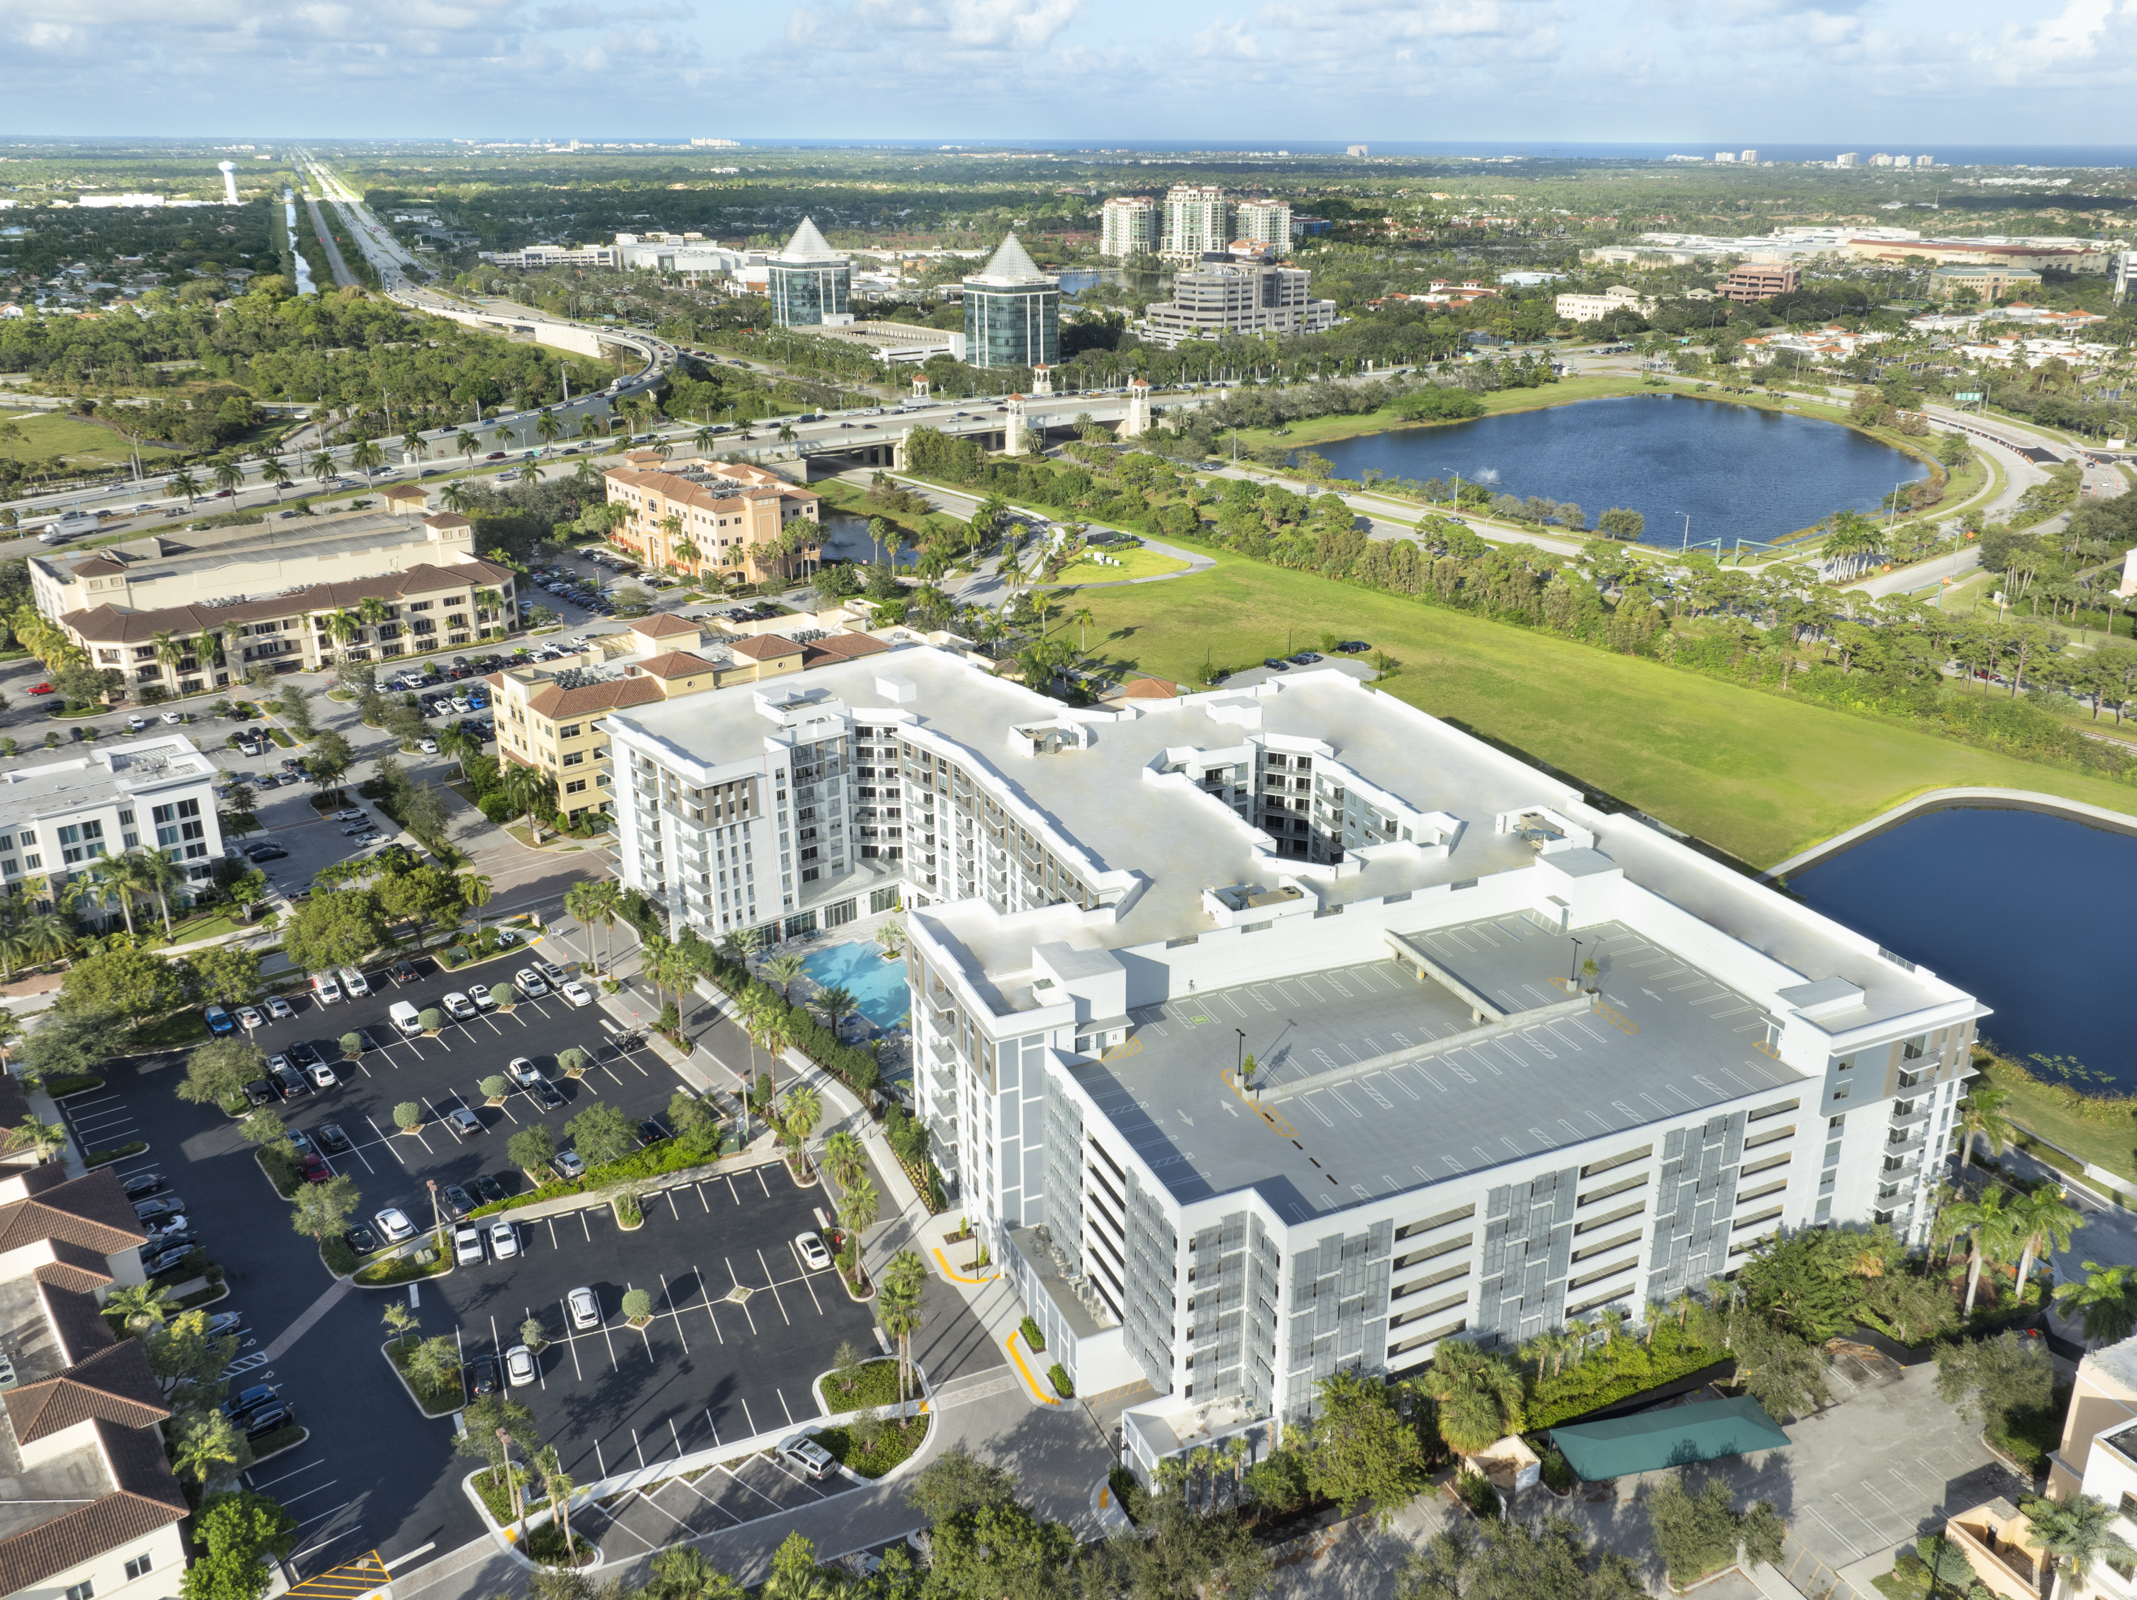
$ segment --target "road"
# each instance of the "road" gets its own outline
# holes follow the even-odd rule
[[[303,198],[310,217],[315,236],[325,253],[336,287],[358,286],[359,280],[349,269],[321,213],[318,201],[307,188]]]

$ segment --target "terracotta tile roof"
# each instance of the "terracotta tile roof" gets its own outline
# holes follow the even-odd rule
[[[70,570],[75,577],[97,577],[123,574],[127,569],[124,564],[102,557],[95,557],[76,564]]]
[[[831,634],[804,645],[804,669],[850,660],[888,651],[891,647],[883,641],[861,633],[844,632]]]
[[[115,1176],[108,1168],[68,1181],[62,1168],[46,1167],[23,1175],[32,1180],[29,1197],[0,1205],[0,1254],[49,1238],[77,1244],[106,1257],[140,1245],[147,1236]],[[57,1173],[61,1181],[40,1180],[39,1173]]]
[[[186,1518],[190,1509],[164,1458],[161,1442],[154,1430],[119,1427],[101,1420],[94,1424],[103,1455],[110,1466],[118,1491],[52,1518],[12,1538],[0,1540],[0,1593],[17,1594],[96,1556]]]
[[[423,520],[425,525],[437,528],[456,528],[473,526],[470,519],[457,513],[441,512],[426,516]]]
[[[630,623],[630,630],[649,638],[658,638],[685,633],[701,637],[703,629],[701,624],[671,613],[662,613]]]
[[[527,704],[530,711],[550,720],[656,702],[663,698],[658,686],[644,677],[620,679],[566,690],[551,683],[530,696]]]
[[[767,634],[761,636],[740,638],[723,641],[736,656],[762,661],[804,654],[803,646],[778,634]]]
[[[114,1279],[109,1266],[109,1258],[83,1246],[52,1239],[49,1243],[53,1259],[35,1267],[32,1272],[38,1280],[72,1292],[86,1292],[112,1283]]]
[[[73,1290],[40,1278],[37,1291],[50,1326],[69,1365],[78,1364],[115,1342],[109,1325],[102,1316],[99,1302],[91,1292]]]
[[[0,1393],[18,1442],[28,1444],[86,1420],[99,1419],[127,1428],[146,1428],[171,1416],[142,1344],[130,1339],[109,1346],[51,1379]]]
[[[672,651],[639,664],[639,670],[643,675],[664,680],[692,675],[713,670],[712,664],[697,655],[683,651]]]
[[[190,605],[128,612],[106,605],[63,614],[58,621],[82,637],[101,643],[149,643],[159,631],[191,636],[205,630],[357,606],[365,597],[391,601],[465,587],[489,587],[515,578],[512,568],[480,560],[443,565],[421,564],[404,571],[341,583],[322,583],[300,593],[213,607]]]
[[[1121,699],[1168,699],[1180,696],[1187,692],[1179,684],[1153,677],[1140,677],[1130,682],[1121,692]]]

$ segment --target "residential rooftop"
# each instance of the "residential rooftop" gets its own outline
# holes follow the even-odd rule
[[[118,794],[132,793],[181,778],[212,778],[218,769],[184,735],[172,734],[100,746],[79,756],[0,772],[0,812],[22,820],[69,806],[93,804]]]

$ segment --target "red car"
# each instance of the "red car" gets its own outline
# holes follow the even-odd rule
[[[234,497],[237,491],[233,489],[223,489],[218,491],[209,498],[227,498]]]
[[[48,695],[55,691],[49,682],[44,682],[31,687],[27,692],[32,695]]]
[[[316,1184],[328,1182],[333,1176],[332,1170],[324,1160],[315,1153],[303,1157],[303,1175],[306,1182]]]
[[[492,452],[483,458],[487,461],[492,461],[501,460],[506,458],[506,452],[500,451]]]

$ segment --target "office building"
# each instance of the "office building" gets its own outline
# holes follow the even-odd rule
[[[1902,263],[1913,257],[1939,265],[1987,265],[2066,272],[2076,275],[2104,275],[2112,269],[2112,254],[2096,242],[2051,244],[2021,239],[1989,239],[1896,241],[1856,237],[1848,242],[1843,252],[1852,259]]]
[[[1160,212],[1155,200],[1140,196],[1116,196],[1108,199],[1102,208],[1100,255],[1117,260],[1156,254],[1160,243]]]
[[[1012,231],[979,273],[963,280],[966,362],[977,367],[1025,367],[1056,364],[1060,357],[1059,338],[1060,280],[1041,272]]]
[[[562,268],[585,268],[614,269],[619,265],[618,252],[611,246],[588,246],[582,247],[536,244],[515,251],[497,252],[478,252],[479,259],[498,267],[525,270],[546,270]]]
[[[158,1600],[177,1593],[187,1558],[178,1527],[191,1509],[166,1460],[160,1426],[173,1415],[140,1340],[116,1340],[100,1309],[111,1288],[143,1282],[139,1252],[147,1237],[117,1179],[108,1168],[71,1180],[63,1166],[54,1164],[0,1172],[0,1336],[10,1377],[0,1399],[0,1595],[37,1600]]]
[[[1628,286],[1616,285],[1605,289],[1601,294],[1562,293],[1555,296],[1554,311],[1560,319],[1575,322],[1597,321],[1619,310],[1629,310],[1642,315],[1653,305],[1651,298]]]
[[[1932,299],[1949,300],[1964,291],[1971,291],[1979,304],[1990,304],[2011,292],[2040,286],[2041,274],[2027,269],[1997,265],[1982,264],[1938,267],[1929,274],[1928,287]]]
[[[1746,304],[1756,303],[1780,294],[1795,292],[1800,286],[1800,271],[1795,266],[1776,264],[1744,264],[1733,268],[1723,280],[1719,292],[1723,298]]]
[[[224,853],[213,792],[220,772],[185,736],[170,733],[97,746],[80,755],[0,772],[0,884],[61,884],[98,857],[144,848],[162,851],[193,883],[211,879],[213,863]]]
[[[1278,336],[1327,330],[1336,324],[1335,302],[1310,298],[1308,271],[1261,261],[1237,261],[1218,258],[1176,273],[1172,301],[1150,305],[1138,331],[1147,341],[1173,348],[1185,340],[1262,333]]]
[[[560,811],[571,821],[588,811],[610,812],[613,791],[606,717],[611,712],[758,682],[882,652],[890,646],[858,630],[853,616],[838,611],[781,620],[784,628],[807,635],[806,643],[772,631],[730,632],[664,612],[631,624],[623,634],[599,636],[589,650],[561,663],[532,663],[491,674],[501,758],[542,769],[555,781]]]
[[[1268,247],[1281,254],[1289,251],[1293,238],[1292,214],[1288,202],[1270,200],[1243,200],[1236,206],[1233,227],[1236,239]]]
[[[1713,159],[1718,164],[1734,164],[1737,160],[1737,154],[1732,151],[1715,152]]]
[[[1231,241],[1230,207],[1221,188],[1216,186],[1180,184],[1169,188],[1164,204],[1164,220],[1161,254],[1168,260],[1196,261],[1206,254],[1223,252]]]
[[[1302,1415],[1316,1381],[1341,1368],[1401,1374],[1453,1337],[1510,1344],[1612,1307],[1632,1311],[1735,1269],[1761,1240],[1814,1223],[1888,1222],[1910,1241],[1924,1238],[1980,1005],[1954,986],[1627,815],[1594,809],[1577,790],[1335,670],[1301,671],[1255,687],[1071,709],[938,649],[908,648],[781,686],[614,714],[624,878],[706,930],[737,906],[795,932],[904,900],[917,1102],[938,1167],[1081,1391],[1147,1380],[1161,1397],[1124,1418],[1129,1459],[1145,1476],[1182,1441]]]
[[[820,545],[820,496],[763,468],[747,464],[694,460],[664,464],[654,451],[638,451],[627,457],[627,465],[604,472],[607,502],[627,509],[628,519],[611,527],[608,540],[651,567],[753,583],[802,577],[813,570]]]
[[[259,665],[280,673],[321,670],[341,660],[382,660],[468,645],[479,638],[499,636],[516,618],[514,571],[475,556],[473,523],[453,512],[416,516],[362,512],[195,531],[173,530],[75,555],[38,554],[28,560],[36,607],[90,654],[91,665],[125,672],[131,693],[153,684],[174,696],[225,687]]]
[[[831,249],[810,218],[804,217],[785,249],[767,263],[767,288],[775,320],[783,326],[816,326],[850,319],[851,259]]]

